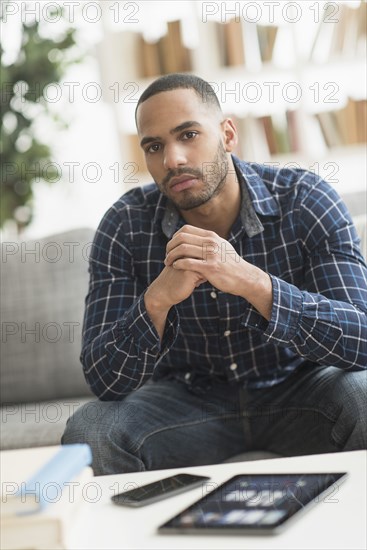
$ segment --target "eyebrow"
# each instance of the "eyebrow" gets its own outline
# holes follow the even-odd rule
[[[180,132],[186,129],[194,126],[201,127],[203,126],[198,122],[196,121],[186,121],[172,129],[168,132],[172,135]],[[148,136],[146,137],[145,137],[141,140],[140,145],[142,147],[148,143],[162,139],[158,136]]]

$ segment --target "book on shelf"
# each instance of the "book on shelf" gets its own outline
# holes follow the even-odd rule
[[[161,71],[161,67],[160,56],[157,42],[149,42],[144,39],[142,35],[139,35],[139,58],[141,66],[140,69],[140,74],[144,77],[156,77],[160,75]]]
[[[323,16],[318,26],[310,51],[310,60],[319,61],[325,62],[333,58],[354,57],[357,55],[365,55],[367,28],[367,6],[366,2],[361,2],[358,7],[353,7],[346,4],[340,4],[330,3],[324,7]]]
[[[332,112],[320,112],[315,115],[318,121],[326,146],[329,148],[340,146],[344,145],[343,144],[342,140],[337,123],[336,118]]]
[[[356,115],[358,123],[357,125],[357,129],[358,143],[367,143],[367,103],[366,99],[356,100]]]
[[[213,55],[219,58],[219,66],[230,67],[245,67],[249,68],[254,66],[254,56],[256,59],[256,64],[260,64],[264,62],[272,62],[275,44],[278,34],[279,27],[272,25],[249,25],[244,22],[232,19],[225,23],[213,22],[205,23],[212,26],[216,31],[216,38],[212,49],[217,51],[219,55],[214,51]]]
[[[358,126],[356,106],[356,102],[348,98],[346,106],[342,109],[334,111],[333,115],[335,116],[338,129],[341,140],[343,144],[349,145],[358,143],[358,132],[357,130]]]
[[[265,137],[269,150],[270,155],[275,155],[278,151],[276,141],[276,137],[272,118],[269,114],[258,118],[258,122],[263,128]]]
[[[191,70],[190,51],[183,45],[181,33],[181,21],[172,21],[167,23],[167,33],[161,38],[160,42],[162,54],[162,73],[166,74],[174,72],[186,72]]]
[[[252,115],[248,115],[244,117],[239,117],[235,115],[229,115],[233,121],[238,131],[239,143],[234,153],[245,158],[262,161],[272,155],[284,154],[297,152],[301,149],[299,136],[298,111],[287,111],[273,115],[266,115],[257,117]]]
[[[364,99],[356,100],[349,98],[344,108],[332,111],[326,111],[314,114],[318,121],[326,146],[329,148],[340,146],[346,146],[366,142],[366,124],[367,100]]]
[[[238,143],[234,151],[234,154],[241,158],[251,161],[263,161],[269,156],[269,152],[266,141],[263,128],[258,123],[258,121],[254,115],[248,115],[245,117],[238,117],[235,115],[229,115],[235,124],[238,132]]]
[[[366,56],[367,38],[367,3],[364,1],[362,1],[359,7],[357,18],[358,19],[357,34],[357,49],[356,54],[362,56]]]
[[[80,509],[80,505],[83,501],[83,489],[85,485],[93,476],[92,470],[89,466],[91,462],[91,452],[88,445],[67,445],[60,448],[57,453],[44,464],[40,464],[35,473],[26,481],[19,482],[19,473],[13,476],[8,472],[2,479],[2,499],[0,525],[1,550],[44,549],[64,548]],[[8,495],[8,491],[14,487],[19,486],[17,490]],[[16,484],[13,479],[18,479]]]
[[[243,66],[245,63],[245,58],[243,34],[243,29],[241,21],[237,21],[232,19],[226,23],[216,23],[219,49],[222,55],[222,59],[221,61],[223,66]]]
[[[271,25],[257,25],[257,33],[261,59],[264,62],[269,62],[272,60],[275,43],[278,31],[278,27]]]
[[[289,147],[291,152],[298,152],[301,150],[300,135],[300,126],[298,118],[298,112],[295,110],[287,110],[285,114],[286,114],[287,127],[288,131]]]
[[[269,154],[272,155],[292,153],[299,151],[300,147],[299,140],[299,132],[297,124],[297,111],[286,111],[277,113],[274,115],[269,115],[258,117],[258,122],[263,128],[265,138],[268,148]]]
[[[192,69],[190,50],[184,46],[182,39],[181,28],[181,21],[171,21],[167,23],[167,33],[155,42],[147,42],[141,34],[139,38],[139,53],[141,72],[141,76],[145,78],[176,72],[186,72]]]
[[[338,23],[332,23],[333,28],[333,32],[331,37],[330,48],[330,55],[339,57],[343,55],[346,44],[346,38],[349,31],[352,31],[352,36],[354,35],[353,22],[353,14],[347,5],[342,4],[338,6]]]

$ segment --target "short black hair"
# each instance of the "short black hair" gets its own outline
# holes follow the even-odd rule
[[[221,107],[218,99],[210,83],[195,75],[184,73],[171,73],[160,77],[151,83],[141,95],[138,101],[135,112],[135,120],[138,107],[145,101],[156,94],[181,88],[186,89],[193,89],[200,98],[203,103],[207,103],[209,106],[221,111]]]

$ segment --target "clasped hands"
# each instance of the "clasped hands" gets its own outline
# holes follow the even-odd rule
[[[239,256],[231,244],[226,240],[217,235],[215,232],[189,225],[185,225],[178,231],[173,236],[167,245],[166,250],[167,254],[164,262],[166,267],[171,267],[176,270],[196,272],[200,277],[194,286],[198,286],[207,281],[213,286],[221,291],[233,294],[239,294],[239,290],[238,286],[239,282],[239,271],[244,268],[247,263]]]
[[[167,245],[166,251],[165,266],[159,276],[151,283],[145,294],[145,302],[149,313],[159,328],[159,334],[163,334],[164,323],[168,311],[173,305],[181,302],[189,297],[195,288],[207,281],[214,287],[223,292],[243,297],[247,300],[268,320],[270,319],[273,299],[272,294],[272,283],[269,275],[259,268],[240,257],[231,244],[214,232],[189,225],[185,225],[175,233]]]

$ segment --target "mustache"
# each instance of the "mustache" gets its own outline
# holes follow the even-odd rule
[[[178,177],[185,174],[191,175],[199,179],[203,179],[203,175],[202,173],[199,169],[187,168],[180,168],[176,170],[170,170],[164,178],[161,183],[162,186],[167,186],[170,180],[175,177]]]

